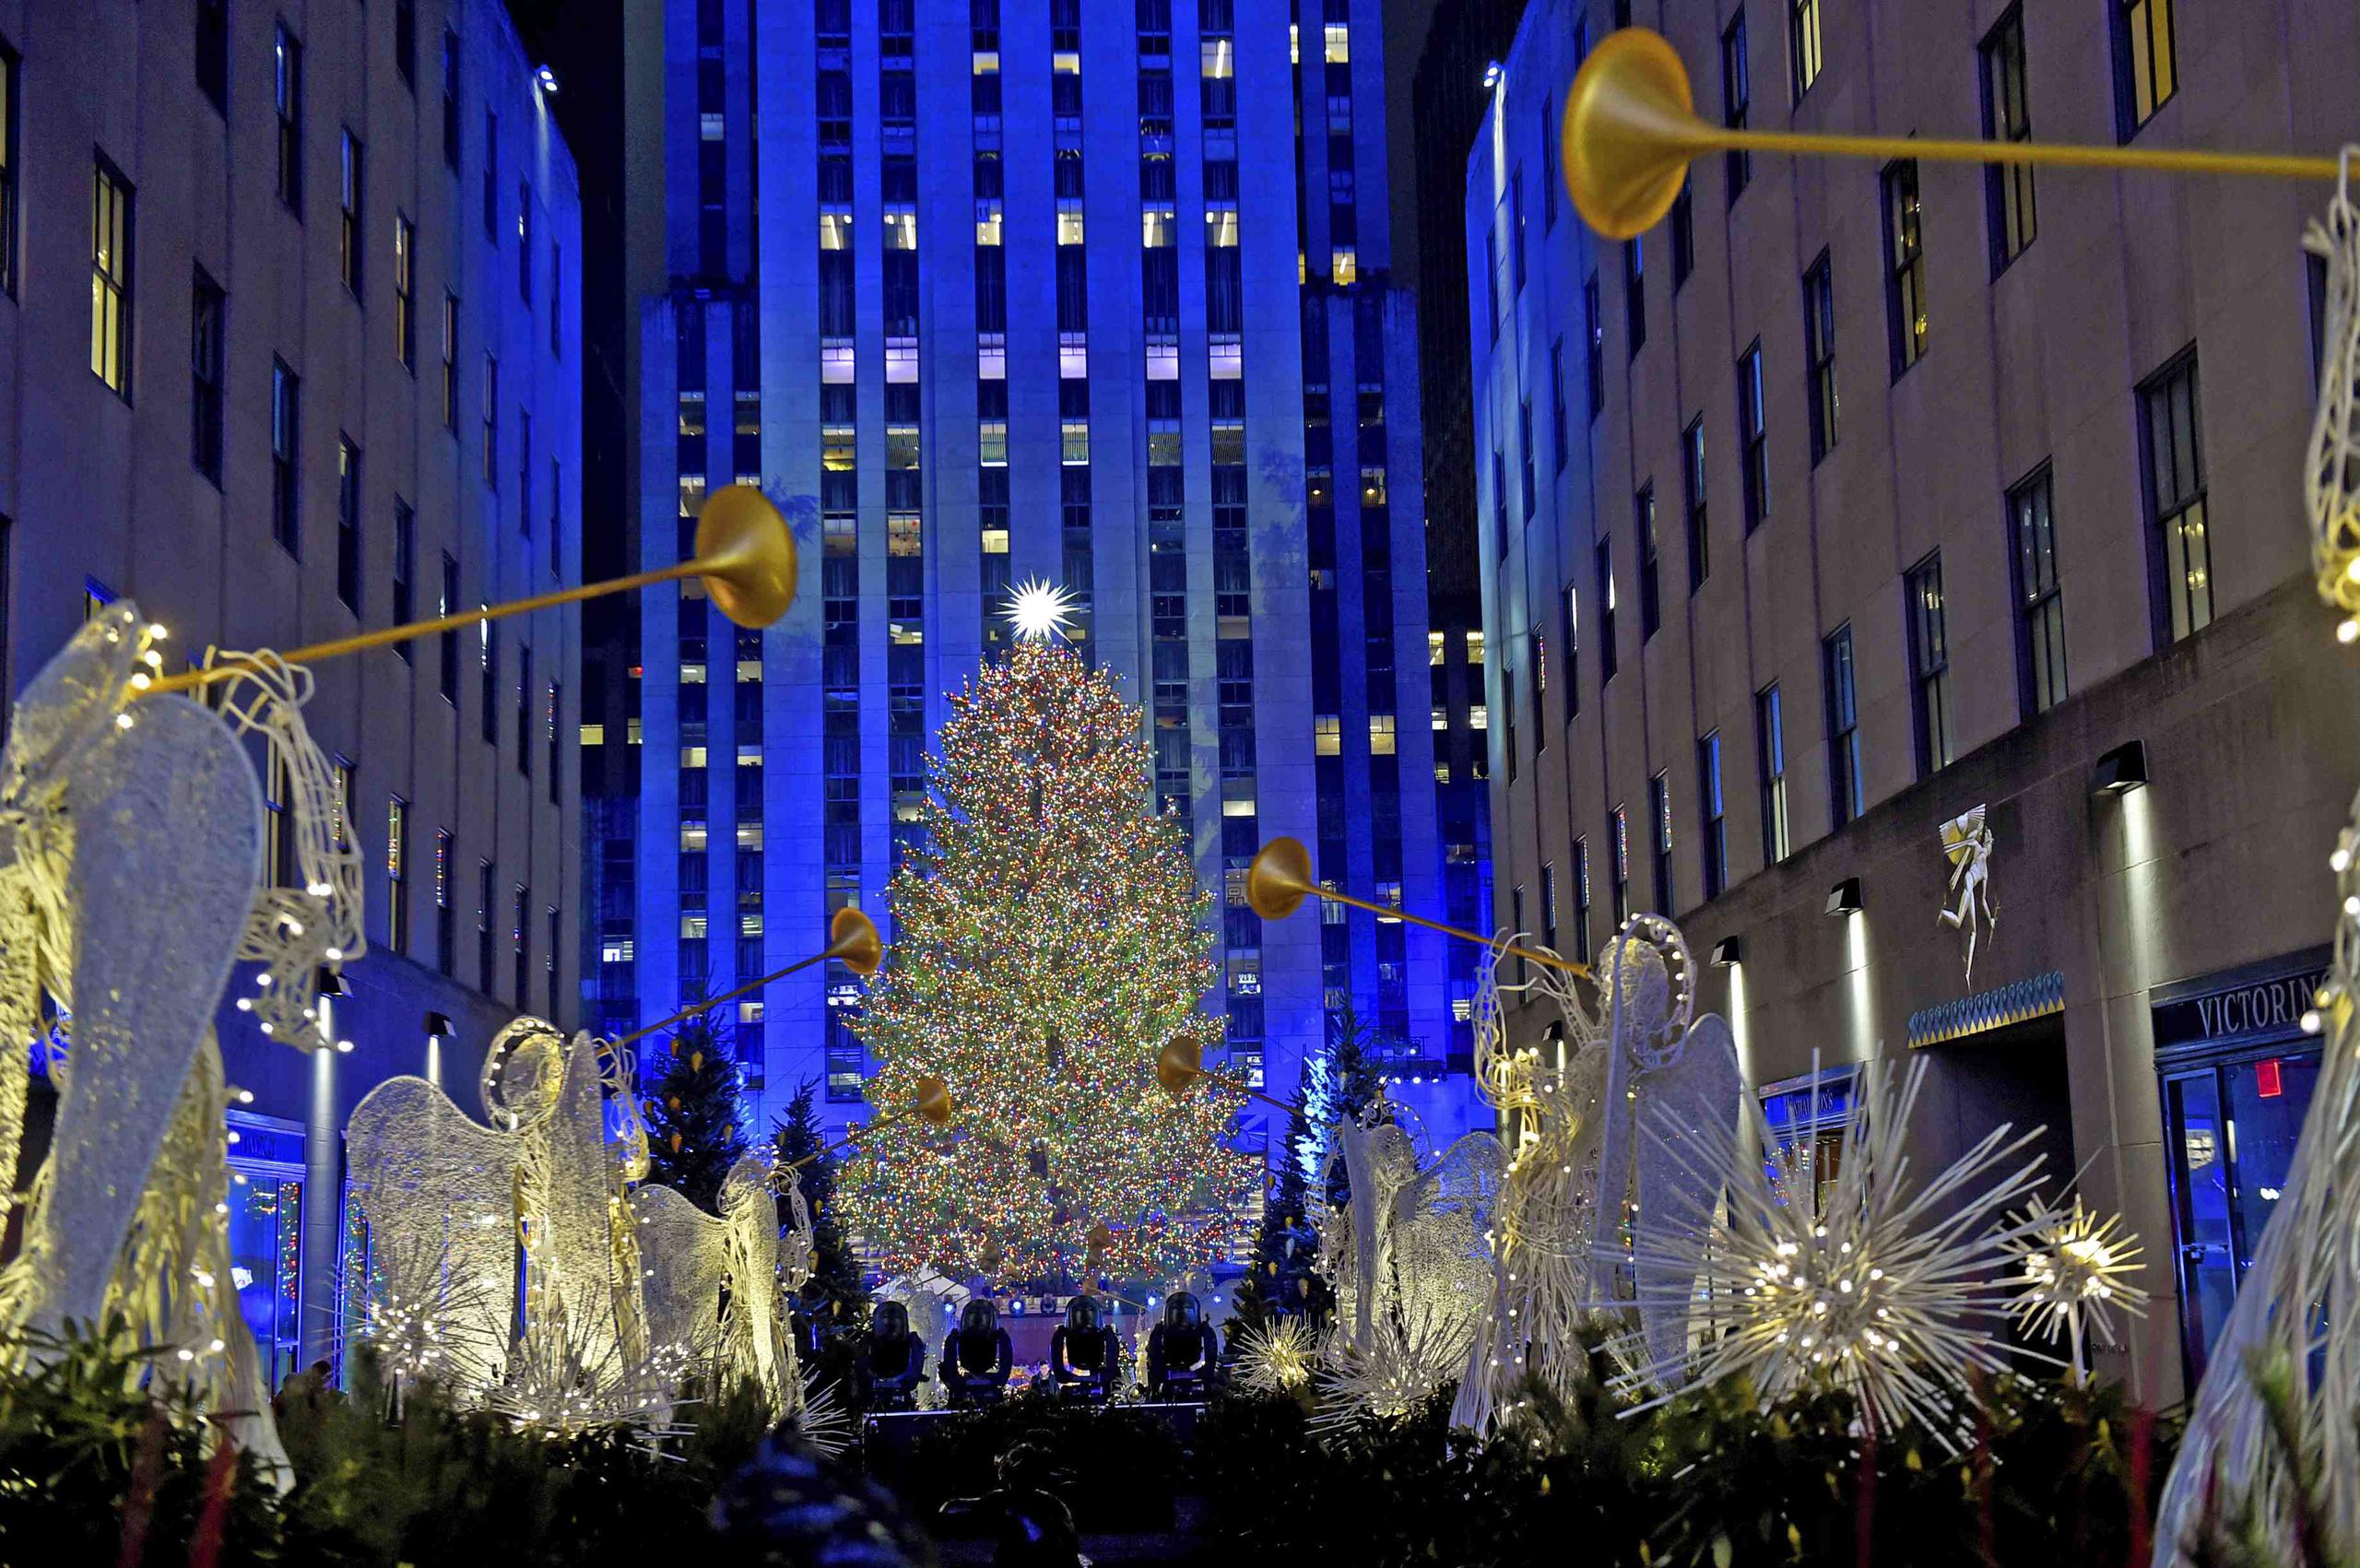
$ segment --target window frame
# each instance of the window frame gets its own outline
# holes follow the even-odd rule
[[[1723,746],[1717,726],[1698,738],[1698,799],[1703,895],[1706,902],[1720,895],[1728,887],[1727,819],[1723,771]]]
[[[1653,477],[1644,480],[1634,495],[1634,525],[1638,546],[1640,615],[1643,647],[1660,629],[1662,620],[1659,573],[1659,544],[1657,532],[1657,510]]]
[[[2017,657],[2020,719],[2027,720],[2059,704],[2070,694],[2070,661],[2063,621],[2061,577],[2056,561],[2054,477],[2051,463],[2046,459],[2007,489],[2003,501],[2009,545],[2013,631]],[[2028,503],[2037,499],[2044,502],[2036,525]],[[2044,652],[2053,653],[2053,660],[2043,658]]]
[[[1834,450],[1840,437],[1840,409],[1837,390],[1831,252],[1823,247],[1801,278],[1811,456],[1814,467]]]
[[[2022,5],[2020,0],[2005,10],[1978,43],[1977,53],[1983,136],[1988,141],[2029,142],[2032,132],[2028,103],[2029,68]],[[1992,163],[1983,169],[1991,277],[1996,279],[2036,241],[2038,230],[2036,171],[2031,165]]]
[[[339,128],[338,257],[340,277],[353,301],[365,305],[365,145],[348,124]]]
[[[1799,106],[1823,72],[1824,59],[1819,0],[1788,0],[1788,36],[1792,102]]]
[[[281,357],[274,355],[269,405],[272,473],[272,537],[293,560],[301,560],[301,379]]]
[[[1864,813],[1866,797],[1863,752],[1859,742],[1856,647],[1850,622],[1845,621],[1823,637],[1822,643],[1823,686],[1826,716],[1826,741],[1831,831],[1838,831]]]
[[[1738,414],[1744,529],[1747,537],[1759,529],[1769,514],[1766,437],[1766,390],[1764,386],[1761,340],[1757,337],[1740,353],[1736,363],[1738,385]]]
[[[1689,573],[1689,590],[1692,596],[1701,590],[1710,574],[1708,483],[1704,416],[1701,410],[1682,431],[1682,480]]]
[[[360,615],[363,487],[362,451],[348,433],[339,430],[337,446],[337,544],[336,583],[338,601],[357,616]]]
[[[136,190],[104,152],[94,149],[91,187],[90,263],[92,289],[91,372],[124,403],[132,403],[134,395],[136,222]],[[115,198],[112,225],[107,222],[106,197],[111,191]],[[101,227],[111,229],[102,240]]]
[[[223,485],[226,432],[227,294],[201,264],[193,264],[191,324],[191,452],[193,467],[218,490]]]
[[[282,17],[275,21],[272,95],[275,122],[276,190],[282,206],[301,221],[304,211],[302,124],[304,91],[303,44]]]
[[[1619,671],[1619,655],[1615,639],[1617,604],[1613,574],[1611,536],[1601,536],[1595,545],[1595,565],[1599,606],[1599,644],[1601,694]]]
[[[1919,164],[1916,159],[1897,159],[1886,164],[1880,172],[1880,207],[1882,222],[1892,379],[1897,381],[1924,359],[1930,344],[1930,317],[1925,299],[1927,268],[1922,228],[1923,207]]]
[[[1788,857],[1792,850],[1788,804],[1786,750],[1783,730],[1783,699],[1779,681],[1772,681],[1755,692],[1755,738],[1764,866],[1776,866]]]
[[[19,167],[21,162],[21,58],[4,38],[0,38],[0,295],[13,300],[17,297],[20,191]]]
[[[2150,593],[2155,647],[2159,652],[2211,625],[2217,610],[2211,583],[2209,492],[2202,451],[2201,382],[2197,346],[2190,342],[2139,383],[2136,388],[2141,489],[2150,555]],[[2154,409],[2158,396],[2183,381],[2187,386],[2192,488],[2173,497],[2168,513],[2157,482]],[[2194,563],[2202,581],[2201,618],[2193,594],[2184,601],[2174,585],[2174,527],[2195,512],[2202,558]],[[2188,586],[2186,567],[2180,571],[2180,586]],[[2184,529],[2179,543],[2186,559]]]
[[[1720,60],[1724,126],[1733,130],[1747,128],[1750,116],[1750,58],[1745,9],[1740,5],[1720,35]],[[1751,152],[1740,148],[1725,152],[1725,206],[1732,208],[1751,183]]]
[[[2128,144],[2176,98],[2178,90],[2178,54],[2176,33],[2177,0],[2113,0],[2108,8],[2114,68],[2118,143]],[[2135,13],[2144,13],[2146,79],[2141,80],[2141,53],[2133,35]],[[2152,20],[2159,10],[2163,18],[2164,68],[2160,75],[2154,69],[2156,29]],[[2145,88],[2151,99],[2142,113],[2140,107],[2142,87]]]
[[[1905,572],[1903,585],[1918,777],[1925,779],[1949,766],[1956,755],[1955,720],[1952,701],[1941,552],[1936,548]]]

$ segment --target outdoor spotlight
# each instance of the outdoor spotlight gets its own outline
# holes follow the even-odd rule
[[[1843,879],[1831,886],[1824,907],[1824,913],[1829,915],[1847,915],[1860,913],[1863,907],[1860,893],[1860,880],[1856,877]]]
[[[1715,944],[1711,955],[1711,963],[1715,968],[1732,968],[1742,962],[1742,938],[1737,935],[1722,938]]]
[[[555,96],[559,89],[558,78],[552,67],[545,63],[537,67],[536,81],[540,90],[547,95]]]
[[[1483,87],[1487,90],[1496,88],[1504,74],[1503,67],[1496,59],[1486,64],[1483,76]]]
[[[430,1038],[448,1038],[455,1032],[451,1020],[445,1014],[430,1010],[425,1015],[425,1032]]]
[[[2091,795],[2122,795],[2146,785],[2149,781],[2147,760],[2143,740],[2132,739],[2104,753],[2095,763],[2091,783]]]

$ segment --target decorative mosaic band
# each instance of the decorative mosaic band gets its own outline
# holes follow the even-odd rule
[[[2063,1011],[2065,984],[2059,970],[2045,973],[1914,1012],[1907,1020],[1907,1043],[1913,1048],[1940,1043]]]

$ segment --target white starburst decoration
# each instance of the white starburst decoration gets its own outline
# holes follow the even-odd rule
[[[1045,642],[1053,637],[1068,638],[1079,601],[1066,587],[1040,579],[1029,579],[1015,589],[1004,612],[1020,640]]]
[[[2012,1302],[2005,1268],[2010,1244],[2036,1221],[1999,1218],[2034,1192],[2043,1157],[2002,1172],[2041,1132],[1996,1127],[1922,1186],[1909,1180],[1904,1138],[1927,1067],[1921,1059],[1895,1077],[1872,1062],[1861,1069],[1835,1175],[1821,1188],[1808,1142],[1781,1145],[1752,1105],[1758,1146],[1775,1151],[1765,1162],[1729,1140],[1695,1138],[1681,1125],[1658,1118],[1646,1133],[1671,1158],[1687,1160],[1705,1181],[1686,1190],[1727,1196],[1720,1205],[1683,1195],[1662,1227],[1644,1230],[1637,1252],[1643,1307],[1652,1262],[1680,1292],[1677,1305],[1703,1328],[1701,1345],[1657,1359],[1629,1382],[1667,1388],[1747,1375],[1766,1403],[1821,1387],[1852,1395],[1869,1421],[1886,1428],[1915,1420],[1946,1440],[1964,1436],[1959,1399],[1970,1373],[2004,1371],[2003,1348],[1992,1332]]]
[[[2098,1215],[2076,1196],[2069,1208],[2051,1208],[2036,1194],[2023,1217],[2011,1216],[2027,1227],[2004,1244],[2021,1271],[2006,1282],[2015,1290],[2011,1310],[2029,1327],[2039,1329],[2051,1344],[2063,1335],[2068,1341],[2071,1380],[2082,1382],[2085,1326],[2108,1344],[2116,1343],[2110,1309],[2118,1306],[2131,1315],[2144,1317],[2147,1293],[2134,1282],[2142,1249],[2117,1215]]]
[[[1311,1423],[1315,1430],[1332,1432],[1365,1416],[1390,1420],[1405,1416],[1463,1372],[1474,1330],[1466,1315],[1423,1303],[1378,1323],[1374,1333],[1358,1344],[1339,1333],[1331,1337],[1331,1353],[1316,1372],[1320,1406]]]
[[[1306,1321],[1297,1316],[1272,1318],[1238,1337],[1236,1364],[1240,1383],[1257,1393],[1275,1397],[1291,1396],[1309,1383],[1313,1373],[1316,1348],[1315,1334]]]

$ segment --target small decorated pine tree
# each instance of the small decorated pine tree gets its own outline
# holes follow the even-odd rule
[[[703,1210],[716,1213],[719,1191],[728,1170],[749,1151],[737,1065],[715,1008],[707,1008],[691,1015],[673,1031],[654,1081],[643,1091],[643,1115],[648,1130],[650,1171],[646,1181],[674,1188]]]
[[[814,1110],[816,1081],[808,1078],[800,1083],[783,1117],[773,1128],[773,1144],[780,1171],[808,1159],[792,1176],[799,1185],[813,1219],[813,1270],[800,1290],[804,1306],[821,1334],[861,1323],[867,1299],[859,1265],[844,1238],[839,1220],[836,1193],[836,1155],[820,1153],[826,1144]],[[793,1214],[783,1194],[779,1204],[782,1228],[793,1224]]]

